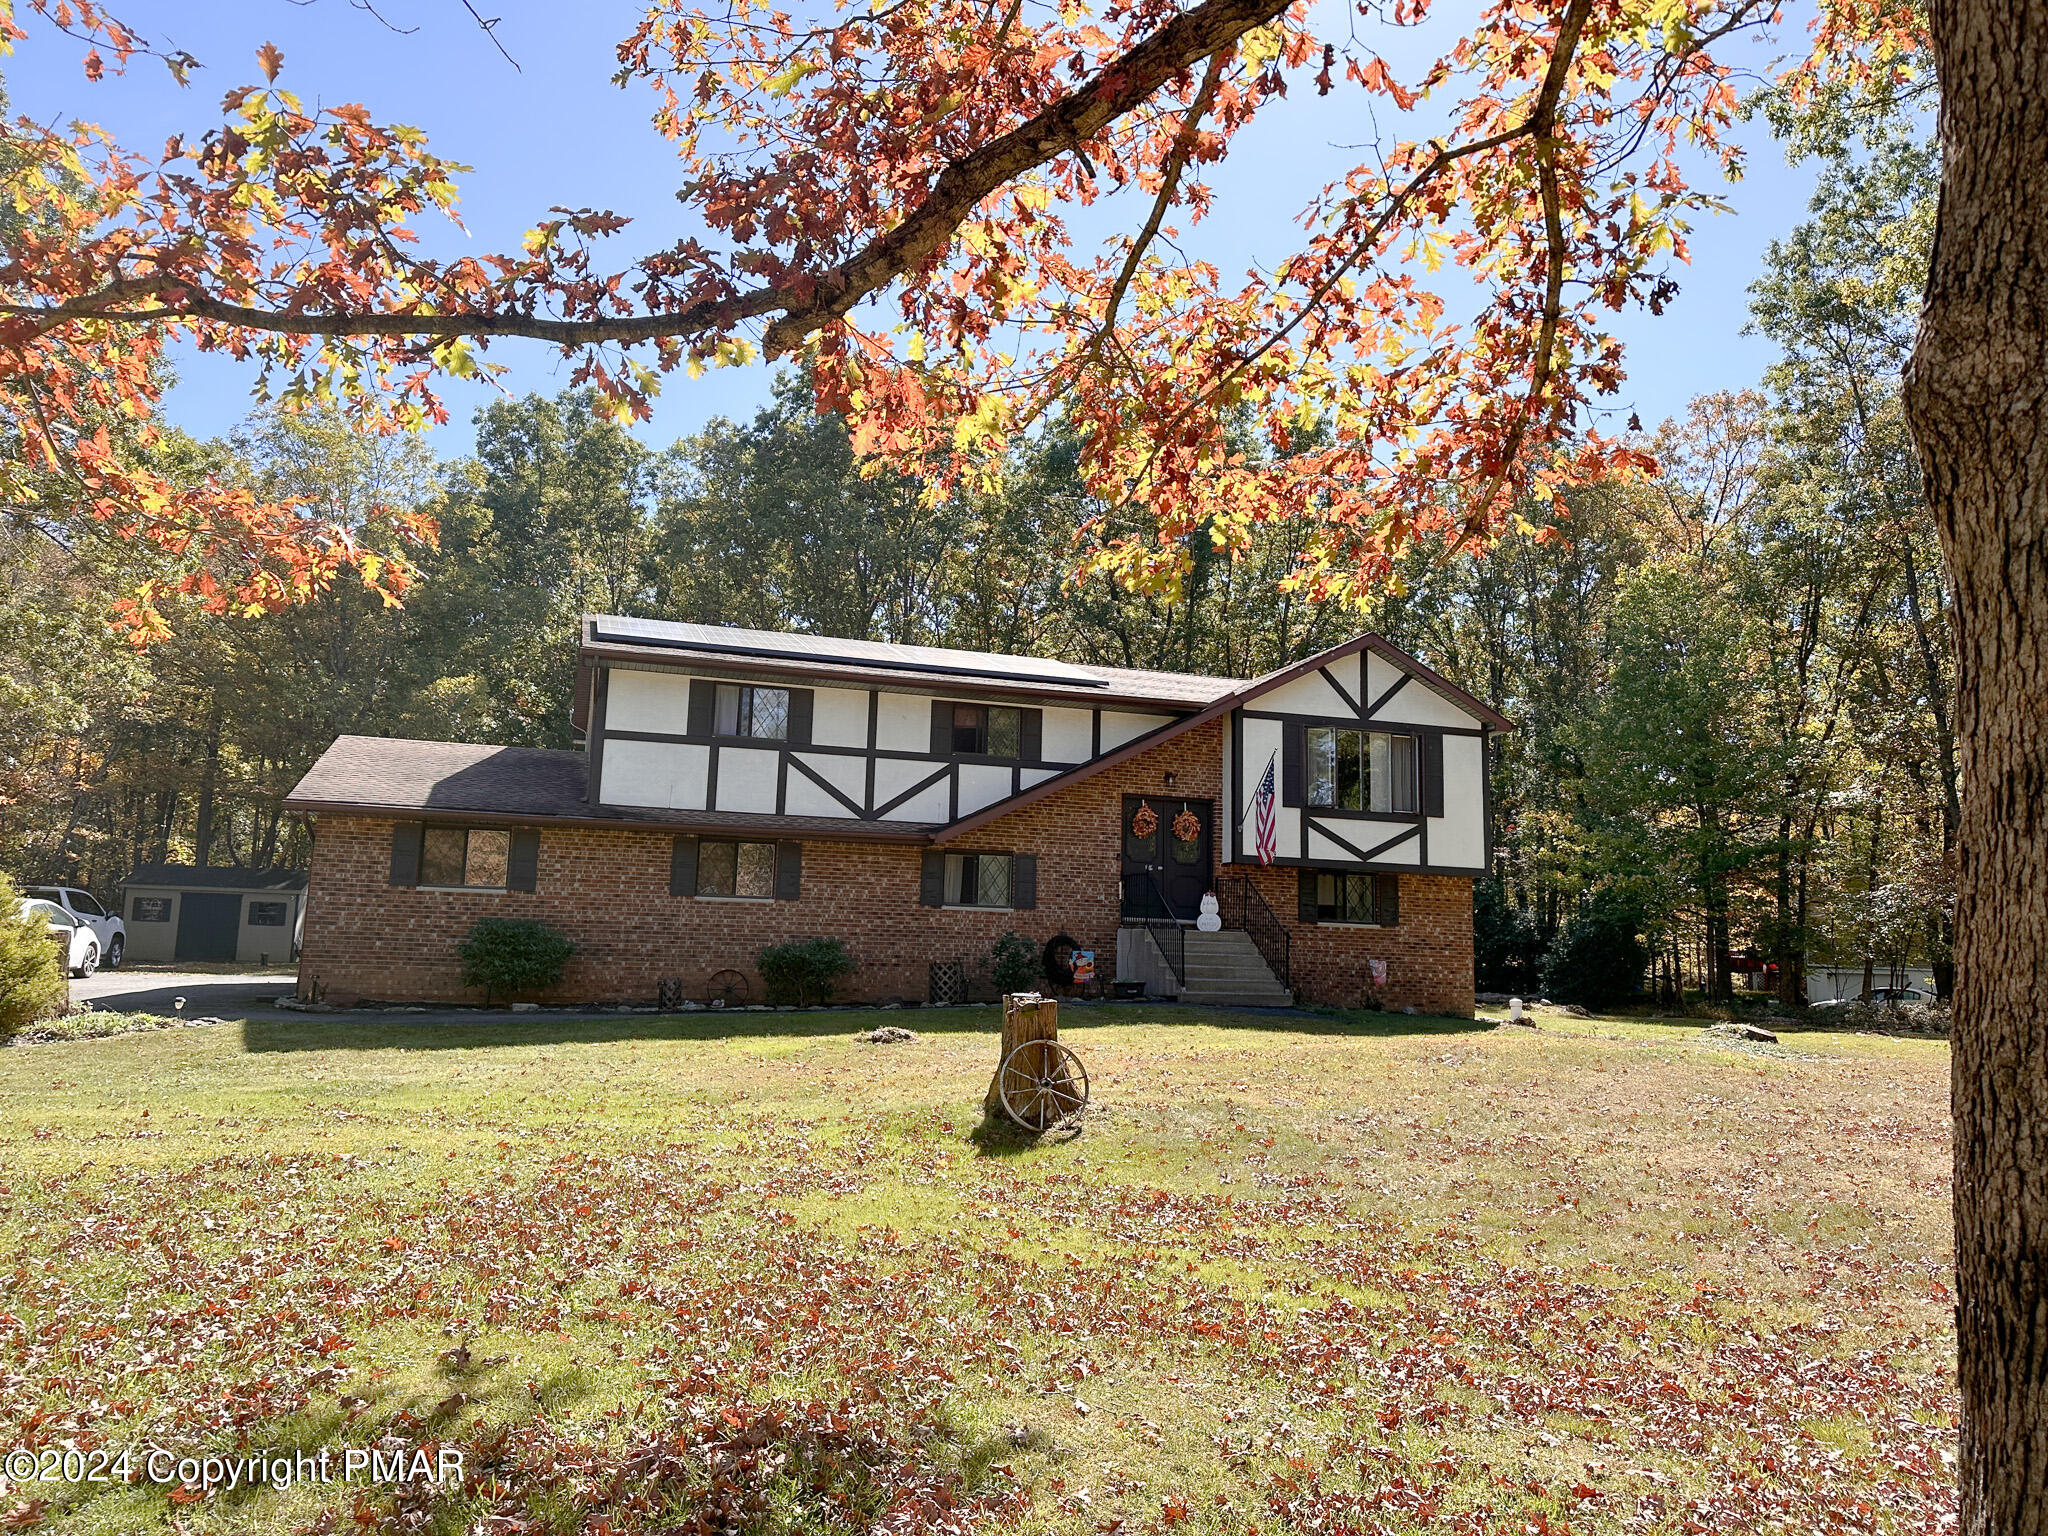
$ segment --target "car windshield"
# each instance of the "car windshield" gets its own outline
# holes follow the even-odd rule
[[[71,891],[69,904],[73,911],[88,916],[105,916],[105,909],[88,893],[81,891]]]

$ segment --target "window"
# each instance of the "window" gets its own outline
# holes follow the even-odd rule
[[[1398,920],[1398,875],[1323,871],[1315,874],[1315,917],[1317,922],[1394,925]]]
[[[138,896],[131,898],[131,921],[145,923],[169,923],[171,912],[171,898],[166,896]]]
[[[1007,854],[980,854],[947,855],[945,863],[945,904],[949,906],[1008,908],[1012,905],[1013,857]]]
[[[103,917],[107,915],[104,908],[90,895],[83,891],[73,890],[68,893],[70,898],[69,905],[75,913],[88,917]]]
[[[714,734],[719,736],[785,740],[788,735],[790,692],[786,689],[720,683],[715,690]]]
[[[44,901],[30,901],[23,906],[23,916],[41,916],[51,928],[74,929],[78,926],[77,920],[69,913],[52,903]]]
[[[776,845],[771,843],[718,841],[706,839],[698,847],[695,894],[701,896],[736,897],[755,899],[774,899],[776,879]]]
[[[425,887],[503,890],[507,887],[511,836],[507,830],[430,826],[423,830],[417,883]]]
[[[285,926],[287,922],[288,903],[280,901],[260,901],[251,899],[247,907],[247,921],[250,926]]]
[[[1014,707],[955,704],[952,708],[952,751],[957,754],[990,756],[1016,760],[1023,755],[1022,710]]]
[[[1308,805],[1315,807],[1395,814],[1413,814],[1417,808],[1416,742],[1410,735],[1311,726],[1305,733],[1305,774]]]

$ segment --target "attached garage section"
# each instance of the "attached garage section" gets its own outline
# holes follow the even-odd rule
[[[127,956],[133,961],[161,963],[287,965],[296,957],[307,876],[303,872],[269,869],[156,865],[140,867],[123,887],[122,915],[127,927]]]

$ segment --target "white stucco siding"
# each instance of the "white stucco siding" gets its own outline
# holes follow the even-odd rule
[[[959,813],[965,815],[1006,798],[1011,794],[1012,775],[1010,768],[966,763],[960,769]]]
[[[701,745],[609,740],[605,743],[596,798],[602,804],[659,809],[703,809],[709,749]]]
[[[865,691],[819,688],[814,691],[813,715],[811,741],[815,744],[865,749],[867,743],[869,695]]]
[[[1051,707],[1043,711],[1043,731],[1042,750],[1045,761],[1063,764],[1077,764],[1090,759],[1092,748],[1092,711]]]
[[[1101,747],[1105,753],[1148,733],[1170,722],[1171,716],[1104,710],[1102,714]]]
[[[1409,829],[1414,823],[1392,823],[1364,820],[1332,820],[1320,825],[1312,819],[1309,825],[1308,858],[1356,863],[1356,855],[1324,834],[1323,824],[1361,851],[1371,852],[1379,845]],[[1420,839],[1419,834],[1374,855],[1373,864],[1413,865],[1420,861]],[[1432,845],[1431,862],[1440,862]]]
[[[866,758],[792,751],[792,769],[787,776],[785,794],[785,813],[795,815],[814,815],[851,818],[855,813],[793,765],[799,760],[839,790],[856,805],[861,804],[865,793]]]
[[[1473,729],[1482,725],[1480,720],[1418,681],[1411,681],[1372,719],[1375,726],[1391,726],[1403,723],[1435,725],[1458,729]]]
[[[607,675],[604,727],[613,730],[682,734],[687,728],[689,678],[677,674],[611,669]]]
[[[776,811],[778,767],[778,752],[721,746],[716,789],[716,810],[772,813]]]
[[[1436,866],[1483,868],[1489,861],[1484,820],[1484,750],[1479,736],[1446,736],[1443,743],[1445,816],[1429,821],[1430,862]]]
[[[1355,711],[1317,671],[1310,673],[1258,696],[1247,706],[1258,711],[1321,718],[1335,717],[1345,719],[1355,718]],[[1341,672],[1336,674],[1348,689],[1355,680],[1355,673],[1347,680]]]
[[[931,698],[927,696],[883,693],[879,695],[877,745],[884,750],[928,753],[931,743]]]

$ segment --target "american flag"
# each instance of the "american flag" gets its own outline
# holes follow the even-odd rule
[[[1256,825],[1255,830],[1256,852],[1261,865],[1271,865],[1277,850],[1275,763],[1277,756],[1276,752],[1271,759],[1255,794]]]

